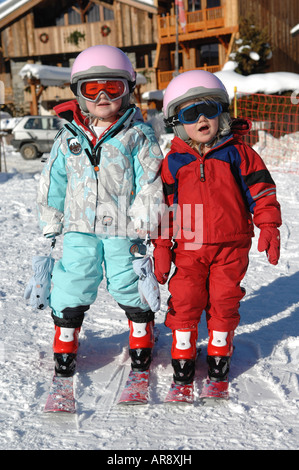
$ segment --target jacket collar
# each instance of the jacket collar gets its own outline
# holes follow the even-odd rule
[[[61,118],[71,123],[71,124],[75,123],[88,137],[94,146],[98,141],[97,136],[95,136],[88,126],[86,117],[82,113],[77,100],[72,100],[67,102],[60,104],[54,107],[55,113]],[[108,127],[101,138],[105,137],[109,134],[111,130],[118,132],[121,128],[129,126],[132,120],[136,120],[143,121],[142,115],[139,109],[134,106],[130,106],[122,116]]]

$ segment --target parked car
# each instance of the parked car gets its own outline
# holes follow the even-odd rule
[[[13,139],[11,141],[11,145],[20,152],[24,159],[29,160],[34,159],[43,155],[43,153],[47,153],[51,150],[55,136],[62,126],[63,122],[61,119],[55,116],[26,116],[20,120],[12,130]]]

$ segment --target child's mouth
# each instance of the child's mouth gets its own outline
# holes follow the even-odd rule
[[[203,126],[199,128],[199,132],[204,132],[209,130],[209,127],[206,125]]]

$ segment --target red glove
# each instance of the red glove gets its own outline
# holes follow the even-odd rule
[[[277,265],[280,255],[280,233],[276,225],[261,224],[259,228],[260,228],[260,234],[258,242],[258,251],[261,252],[266,251],[267,257],[270,264]]]
[[[154,243],[155,247],[153,254],[154,260],[154,273],[158,282],[161,284],[166,284],[171,268],[172,259],[171,242],[169,242],[169,247],[168,244],[162,245]]]

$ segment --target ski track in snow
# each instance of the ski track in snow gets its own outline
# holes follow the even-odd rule
[[[198,399],[206,371],[207,332],[204,313],[199,328],[198,346],[202,347],[197,366],[195,388],[196,404],[175,407],[163,403],[173,374],[170,362],[171,333],[163,324],[168,294],[166,286],[161,287],[163,304],[155,319],[160,333],[155,349],[151,372],[149,405],[143,406],[119,407],[117,401],[129,372],[128,335],[127,321],[122,311],[106,291],[104,283],[100,286],[98,299],[87,313],[81,333],[77,373],[75,377],[75,391],[78,415],[44,415],[43,409],[51,381],[53,366],[52,352],[53,326],[50,310],[35,312],[23,299],[24,289],[32,274],[31,259],[34,254],[47,254],[50,249],[49,241],[43,238],[38,227],[35,206],[36,188],[42,166],[40,161],[25,162],[19,154],[6,147],[5,154],[8,172],[0,174],[0,221],[1,225],[0,290],[1,331],[0,352],[1,373],[0,378],[0,449],[35,450],[165,450],[175,451],[192,450],[276,450],[298,449],[299,435],[299,374],[298,370],[299,348],[299,220],[299,175],[273,172],[283,215],[281,259],[277,267],[269,265],[264,255],[257,252],[257,236],[253,241],[248,272],[243,282],[247,293],[240,306],[241,322],[236,332],[230,378],[230,401],[211,406],[202,406]],[[62,241],[59,238],[53,254],[56,259],[60,257]]]

